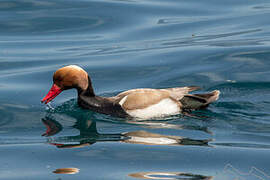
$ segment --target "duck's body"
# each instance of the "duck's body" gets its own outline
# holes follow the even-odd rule
[[[192,86],[188,87],[180,87],[164,89],[136,89],[125,91],[113,97],[106,97],[96,96],[92,87],[91,79],[84,70],[77,66],[71,65],[72,66],[67,66],[56,71],[54,75],[54,85],[46,97],[41,101],[47,103],[55,97],[63,90],[72,88],[76,88],[78,91],[78,105],[84,108],[101,113],[121,117],[132,117],[145,119],[173,115],[180,113],[188,109],[199,109],[207,107],[212,102],[218,99],[220,92],[216,90],[206,94],[189,94],[189,92],[199,89],[199,87]]]
[[[78,101],[79,106],[88,109],[101,113],[121,117],[133,117],[145,119],[165,116],[178,114],[185,110],[192,109],[192,110],[204,108],[210,103],[214,101],[218,98],[219,93],[217,90],[207,94],[209,98],[196,97],[199,95],[193,94],[195,95],[188,94],[189,92],[197,89],[197,87],[178,87],[180,88],[162,89],[136,89],[125,91],[113,97],[103,97],[97,96],[89,97],[83,93],[79,94]],[[191,98],[188,101],[187,98]]]

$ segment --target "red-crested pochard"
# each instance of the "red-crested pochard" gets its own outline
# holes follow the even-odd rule
[[[112,97],[106,97],[96,96],[93,89],[91,80],[87,72],[80,67],[75,65],[70,65],[59,69],[53,74],[53,84],[49,92],[41,101],[46,104],[53,99],[64,90],[76,88],[78,93],[78,105],[83,108],[91,110],[100,113],[121,117],[133,117],[145,119],[173,115],[189,110],[193,110],[205,108],[211,103],[218,99],[220,91],[216,90],[205,94],[187,94],[190,92],[199,89],[199,87],[193,86],[162,89],[150,89],[146,88],[129,90]]]

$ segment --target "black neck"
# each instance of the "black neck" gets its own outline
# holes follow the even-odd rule
[[[120,117],[125,117],[129,116],[127,114],[122,108],[119,104],[115,103],[111,100],[109,98],[98,96],[95,95],[92,85],[90,77],[88,75],[88,86],[86,90],[78,89],[78,104],[83,108],[93,110],[93,111],[105,114],[107,114]]]
[[[78,90],[78,95],[80,96],[81,95],[91,97],[95,97],[94,89],[93,89],[91,80],[89,76],[88,77],[88,86],[86,90],[84,90],[80,88],[76,89]]]

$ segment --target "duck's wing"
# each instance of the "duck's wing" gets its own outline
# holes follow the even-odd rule
[[[114,97],[113,96],[115,103],[119,103],[122,107],[123,109],[128,110],[143,109],[155,104],[157,104],[161,101],[167,99],[174,101],[174,99],[172,99],[169,92],[165,90],[159,89],[135,89],[133,90],[129,90],[121,93]]]
[[[163,89],[169,92],[171,97],[177,100],[180,100],[181,99],[190,92],[193,91],[200,89],[200,87],[196,86],[189,86],[185,87],[179,87],[171,88]]]
[[[115,103],[119,103],[124,109],[129,110],[138,109],[142,109],[152,105],[156,104],[165,99],[169,99],[178,103],[179,103],[180,98],[181,99],[190,92],[193,91],[200,89],[200,87],[196,86],[191,86],[187,87],[179,87],[163,89],[150,89],[146,88],[138,89],[134,89],[126,91],[123,92],[114,97],[110,97]]]

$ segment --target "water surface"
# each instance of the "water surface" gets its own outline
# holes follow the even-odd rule
[[[270,113],[270,52],[269,48],[270,40],[269,21],[270,3],[265,0],[211,1],[153,0],[118,0],[36,1],[32,0],[24,1],[0,1],[0,116],[0,150],[1,156],[0,179],[151,179],[190,179],[199,180],[213,179],[218,180],[243,179],[247,180],[262,179],[270,179],[269,161],[270,135],[269,111]],[[142,121],[116,118],[80,109],[76,103],[76,91],[72,90],[64,92],[52,102],[53,109],[49,109],[40,103],[41,98],[46,94],[52,84],[52,75],[55,70],[69,64],[81,65],[91,76],[96,94],[108,96],[133,88],[161,88],[192,85],[202,86],[201,92],[217,89],[221,91],[220,99],[206,110],[194,113],[199,117],[176,116]]]

